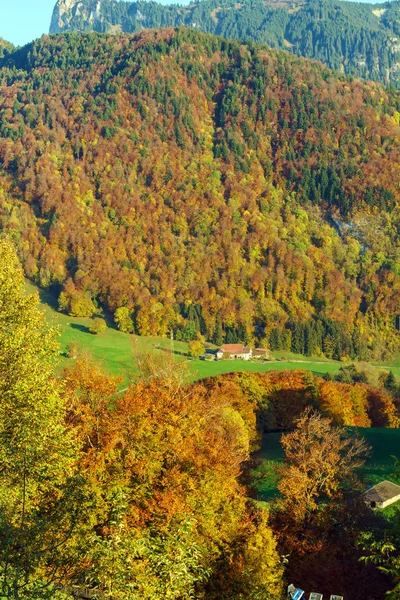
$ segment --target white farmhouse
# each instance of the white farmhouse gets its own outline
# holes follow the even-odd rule
[[[251,348],[242,344],[223,344],[218,350],[216,354],[217,360],[226,359],[235,359],[250,360],[252,357],[252,352]]]

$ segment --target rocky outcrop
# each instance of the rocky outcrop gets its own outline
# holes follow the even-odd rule
[[[50,28],[50,33],[59,33],[66,30],[70,21],[72,20],[73,14],[73,9],[77,7],[81,0],[58,0],[54,8]]]
[[[50,28],[50,33],[59,33],[67,31],[76,30],[84,31],[87,30],[102,30],[95,21],[102,21],[101,6],[101,0],[91,0],[87,1],[77,0],[57,0],[53,13]]]

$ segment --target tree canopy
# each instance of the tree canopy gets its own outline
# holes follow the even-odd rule
[[[66,35],[46,37],[9,55],[0,62],[0,224],[15,241],[27,276],[59,295],[59,307],[72,315],[94,315],[99,305],[113,312],[120,328],[144,335],[169,335],[172,328],[177,339],[193,340],[199,332],[209,340],[232,343],[264,338],[272,348],[336,358],[384,358],[395,348],[399,338],[394,326],[400,301],[398,232],[400,225],[398,176],[400,99],[398,93],[375,84],[352,81],[315,63],[258,45],[236,43],[188,29],[144,32],[135,36]]]
[[[3,238],[0,242],[0,540],[0,596],[5,598],[46,597],[51,580],[60,576],[57,566],[58,557],[75,519],[73,504],[74,496],[75,454],[73,441],[64,424],[65,409],[61,394],[62,388],[54,373],[55,360],[58,355],[57,331],[47,325],[40,309],[37,295],[25,294],[23,273],[12,245]],[[46,577],[46,561],[52,561],[53,577]]]

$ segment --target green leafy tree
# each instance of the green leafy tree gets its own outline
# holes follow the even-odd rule
[[[398,600],[400,593],[400,520],[397,513],[392,521],[392,527],[390,533],[386,535],[384,539],[375,539],[372,532],[365,533],[361,536],[360,545],[366,553],[362,558],[363,562],[367,565],[372,564],[376,565],[380,571],[391,578],[394,587],[388,591],[386,596],[387,600]]]
[[[61,293],[60,293],[58,301],[59,309],[66,312],[70,315],[76,317],[91,317],[94,313],[96,309],[95,307],[90,293],[77,289],[71,278],[65,284]]]
[[[67,504],[73,499],[74,493],[68,487],[74,464],[74,448],[71,438],[63,425],[64,409],[60,394],[60,383],[54,376],[54,366],[59,350],[57,340],[58,332],[46,324],[43,313],[38,309],[38,295],[26,295],[23,274],[12,245],[3,239],[0,243],[0,540],[0,596],[6,598],[41,598],[46,596],[50,579],[46,566],[51,561],[56,566],[60,550],[72,527],[73,511]]]
[[[392,371],[389,371],[384,383],[384,387],[388,390],[393,393],[395,393],[397,388],[396,381],[394,375]]]
[[[222,326],[221,319],[219,315],[217,315],[215,323],[215,327],[213,337],[213,342],[218,346],[222,345],[223,343],[224,338]]]
[[[194,358],[197,358],[205,352],[205,344],[203,336],[199,335],[198,335],[197,339],[189,342],[188,345],[188,351],[190,356]]]
[[[114,318],[119,330],[126,333],[133,333],[134,329],[134,326],[129,309],[126,307],[121,307],[116,309],[114,316]]]
[[[66,356],[71,359],[76,359],[78,355],[78,350],[77,346],[73,341],[69,341],[66,347]]]

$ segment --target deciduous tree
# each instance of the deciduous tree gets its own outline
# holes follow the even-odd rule
[[[0,597],[16,599],[45,597],[53,575],[61,575],[57,568],[61,548],[73,526],[75,515],[73,486],[70,485],[74,475],[75,454],[71,436],[63,425],[65,409],[60,393],[60,383],[54,376],[55,361],[59,351],[57,340],[58,332],[46,324],[43,313],[38,308],[39,301],[36,294],[25,294],[23,273],[13,248],[6,240],[0,240],[0,540]]]
[[[342,493],[343,488],[351,488],[356,482],[356,470],[363,465],[368,453],[368,447],[363,439],[349,434],[342,428],[333,426],[332,421],[311,410],[307,409],[297,422],[294,432],[282,435],[281,441],[285,454],[285,460],[283,465],[276,468],[280,478],[278,487],[283,497],[284,508],[295,521],[302,523],[311,520],[323,503],[325,498],[331,499],[336,498]]]
[[[114,318],[119,330],[126,333],[133,333],[134,329],[133,320],[132,322],[131,314],[130,310],[126,307],[120,307],[115,310]]]
[[[106,331],[107,327],[105,320],[99,317],[97,317],[93,319],[92,320],[89,327],[89,331],[94,334],[97,334],[102,333]]]

